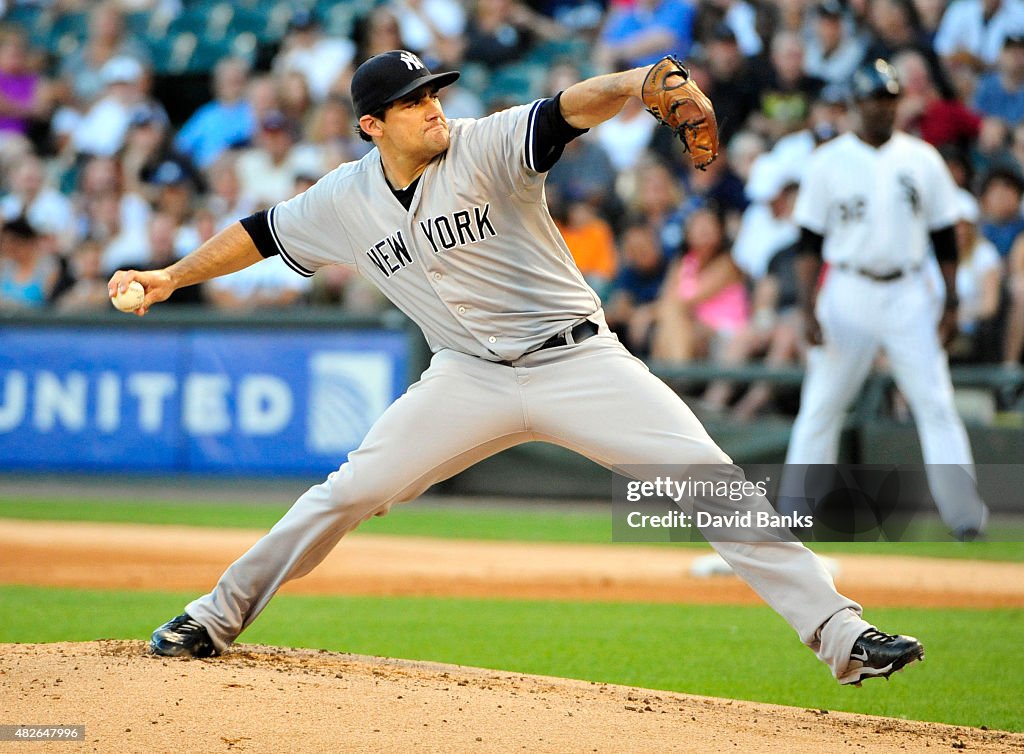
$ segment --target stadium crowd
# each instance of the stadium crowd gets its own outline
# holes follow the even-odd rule
[[[403,47],[418,52],[432,69],[462,69],[463,80],[441,92],[447,117],[474,117],[560,91],[583,76],[652,63],[668,52],[680,56],[717,107],[724,153],[706,172],[693,171],[678,142],[634,101],[610,121],[570,144],[547,180],[549,205],[580,268],[604,300],[609,320],[635,354],[670,364],[708,358],[727,365],[761,358],[774,365],[799,364],[803,352],[794,259],[799,230],[790,219],[804,164],[814,147],[851,127],[846,82],[861,62],[883,56],[895,65],[903,87],[897,126],[937,146],[960,187],[959,338],[949,346],[953,361],[1021,366],[1024,339],[1024,0],[477,0],[350,0],[342,2],[123,0],[100,1],[0,1],[0,158],[3,228],[0,252],[0,309],[37,308],[77,311],[109,307],[105,282],[113,269],[162,267],[237,219],[301,192],[342,161],[360,158],[369,146],[357,137],[347,85],[357,64],[377,52]],[[240,310],[309,304],[369,313],[389,306],[380,294],[342,267],[322,270],[310,280],[294,275],[276,258],[171,298],[174,303]],[[706,405],[753,417],[770,402],[771,388],[757,384],[741,397],[728,383],[716,382],[703,393]],[[182,100],[205,102],[182,113]]]

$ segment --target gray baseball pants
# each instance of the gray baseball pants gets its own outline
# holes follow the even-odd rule
[[[680,398],[620,344],[602,323],[600,332],[582,343],[533,352],[508,367],[446,349],[435,354],[423,376],[379,418],[357,450],[322,483],[309,489],[270,531],[228,569],[211,592],[189,604],[185,610],[208,630],[217,649],[223,651],[260,613],[283,583],[308,573],[326,557],[344,535],[372,516],[386,514],[394,504],[413,500],[432,485],[503,449],[528,441],[545,441],[566,447],[614,470],[641,465],[726,464],[731,462]],[[712,545],[742,578],[797,631],[798,636],[838,677],[846,668],[855,639],[870,626],[860,616],[861,606],[837,593],[830,575],[813,553],[797,542],[739,543],[719,542]],[[763,497],[756,504],[769,505]]]

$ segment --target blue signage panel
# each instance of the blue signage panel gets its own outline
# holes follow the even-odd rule
[[[273,473],[326,472],[340,464],[359,443],[369,427],[406,386],[408,347],[406,335],[390,331],[204,330],[157,331],[144,333],[83,328],[13,328],[0,334],[0,470],[47,469]]]

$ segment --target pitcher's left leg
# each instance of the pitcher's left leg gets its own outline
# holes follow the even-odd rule
[[[570,356],[565,349],[553,349],[533,357],[523,373],[529,425],[537,438],[570,448],[618,472],[634,476],[638,466],[659,465],[731,464],[731,460],[716,444],[683,401],[640,361],[632,356],[610,335],[597,335],[574,349]],[[871,625],[860,619],[861,606],[836,592],[832,578],[817,557],[799,542],[776,541],[763,543],[718,542],[712,544],[738,575],[796,630],[801,639],[827,664],[838,679],[846,671],[855,641]],[[752,504],[774,512],[764,496]]]

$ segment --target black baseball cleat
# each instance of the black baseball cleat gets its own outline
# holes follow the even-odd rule
[[[972,542],[980,540],[984,536],[980,530],[976,528],[967,526],[969,527],[961,527],[953,531],[952,535],[955,540],[961,542]]]
[[[204,658],[214,656],[218,653],[206,629],[185,612],[164,624],[154,631],[150,643],[151,652],[156,655],[171,657],[183,657]]]
[[[867,678],[878,677],[888,678],[892,673],[900,670],[912,662],[924,659],[924,648],[916,638],[908,636],[890,635],[873,628],[862,633],[853,646],[848,667],[843,676],[838,679],[840,684],[860,686],[861,681]]]

